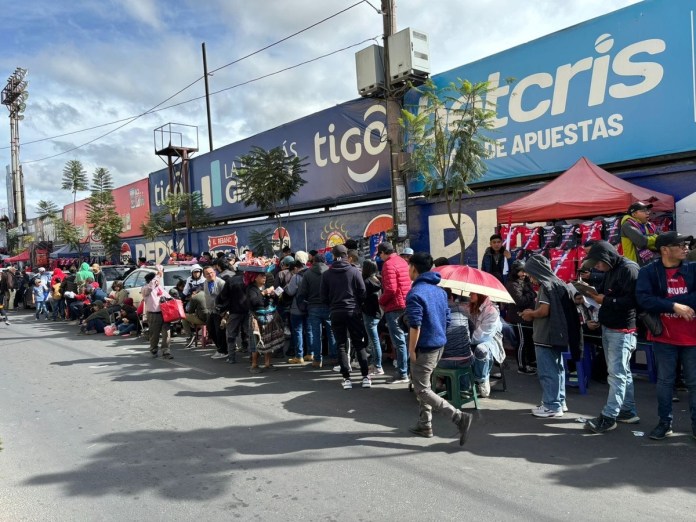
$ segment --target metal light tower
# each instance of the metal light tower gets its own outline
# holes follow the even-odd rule
[[[11,128],[11,170],[14,188],[13,198],[15,206],[15,226],[21,226],[26,220],[23,176],[19,160],[19,121],[24,119],[23,113],[26,108],[26,101],[28,97],[27,87],[28,81],[24,79],[28,70],[18,67],[8,79],[6,86],[2,89],[2,98],[1,103],[8,108]]]

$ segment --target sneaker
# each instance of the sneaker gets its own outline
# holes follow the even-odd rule
[[[601,434],[606,432],[615,429],[617,424],[615,419],[605,416],[600,414],[597,418],[589,420],[585,423],[585,428],[597,434]]]
[[[156,351],[150,351],[152,358],[157,358],[158,356],[158,352]]]
[[[332,371],[339,373],[341,372],[341,368],[340,365],[337,365],[332,368]]]
[[[432,427],[426,427],[419,424],[418,425],[408,428],[408,431],[413,434],[426,438],[432,438],[433,434]]]
[[[407,375],[400,376],[402,375],[397,375],[393,377],[386,381],[387,384],[407,384],[411,381]]]
[[[188,337],[187,337],[185,341],[186,341],[185,348],[189,348],[193,346],[195,342],[195,336],[190,336]]]
[[[371,376],[380,376],[385,374],[383,368],[376,368],[376,367],[368,374]]]
[[[304,357],[304,361],[307,362],[312,362],[314,361],[314,357],[313,354],[309,354]]]
[[[305,364],[305,359],[302,357],[295,357],[288,359],[288,364]]]
[[[490,396],[490,381],[483,381],[485,382],[478,383],[476,384],[477,388],[477,392],[478,396],[482,398],[486,398]]]
[[[628,411],[620,411],[615,421],[627,424],[639,424],[640,419],[637,415]]]
[[[171,353],[167,353],[162,355],[162,358],[165,359],[169,360],[174,359],[173,355]]]
[[[648,437],[653,440],[661,440],[668,436],[673,434],[671,423],[660,422],[651,432]]]
[[[344,379],[342,382],[342,386],[344,390],[352,389],[352,383],[350,379]]]
[[[312,367],[315,368],[321,368],[322,366],[322,361],[318,361],[316,360],[312,362]]]
[[[473,415],[467,412],[459,412],[460,417],[456,423],[458,427],[459,433],[459,442],[460,446],[464,445],[468,437],[468,433],[470,429],[473,419]]]
[[[543,418],[554,417],[559,417],[563,416],[563,410],[557,411],[546,408],[543,404],[535,408],[531,409],[531,414],[537,417]]]
[[[6,325],[10,325],[10,321],[7,319],[5,319],[4,322]]]
[[[371,381],[369,377],[364,377],[362,380],[362,388],[371,388]]]
[[[223,359],[228,357],[228,354],[219,352],[215,352],[211,357],[211,359]]]
[[[569,411],[568,407],[565,400],[563,401],[562,402],[562,410],[564,413]]]
[[[518,368],[517,373],[519,374],[532,375],[536,375],[537,371],[536,369],[530,366],[523,366]]]

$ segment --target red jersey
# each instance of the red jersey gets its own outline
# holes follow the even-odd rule
[[[648,333],[649,340],[679,346],[696,346],[696,321],[688,321],[680,317],[674,313],[664,313],[660,315],[663,326],[663,331],[661,335],[656,337]],[[666,268],[667,286],[667,298],[677,295],[688,294],[688,289],[682,276],[677,274],[678,268]]]

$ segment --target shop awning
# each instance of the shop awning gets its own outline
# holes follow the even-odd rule
[[[583,156],[575,165],[548,184],[531,194],[518,200],[497,208],[497,223],[514,223],[590,217],[625,213],[630,205],[636,201],[651,202],[655,211],[674,211],[674,197],[629,183],[602,169]]]
[[[79,257],[80,253],[75,249],[71,248],[69,245],[65,245],[51,253],[49,256],[51,259],[66,258],[74,258]],[[85,255],[89,253],[89,245],[83,245],[83,250],[82,255]]]
[[[29,260],[29,250],[27,249],[21,253],[16,256],[3,259],[4,264],[5,263],[26,262],[30,261]]]

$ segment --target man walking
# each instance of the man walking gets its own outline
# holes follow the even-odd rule
[[[678,362],[682,362],[683,374],[689,394],[689,403],[692,431],[692,435],[696,439],[696,326],[694,322],[696,306],[696,264],[686,260],[689,244],[693,240],[692,236],[685,236],[672,231],[659,235],[655,242],[660,258],[642,268],[639,273],[636,288],[636,295],[639,306],[646,312],[659,315],[662,332],[654,334],[650,331],[647,336],[653,343],[653,351],[657,365],[657,382],[656,386],[659,422],[649,435],[651,439],[660,440],[672,434],[672,398],[676,377]]]
[[[445,416],[458,427],[460,445],[465,444],[473,418],[470,413],[460,411],[431,390],[431,375],[442,355],[447,339],[446,333],[450,320],[450,312],[445,291],[437,286],[441,278],[440,274],[430,271],[433,265],[433,260],[430,254],[419,252],[412,255],[409,261],[409,277],[413,281],[413,285],[406,298],[406,320],[409,327],[408,347],[413,383],[419,407],[419,419],[417,424],[408,430],[413,434],[428,438],[433,437],[432,424],[432,410],[437,411]]]
[[[636,410],[633,381],[630,365],[630,358],[636,347],[636,306],[635,289],[639,268],[637,264],[621,256],[611,244],[605,241],[599,241],[590,249],[582,266],[585,269],[595,269],[605,274],[597,293],[589,294],[600,306],[598,320],[602,327],[602,343],[608,370],[609,393],[607,403],[598,417],[587,421],[585,427],[595,433],[603,433],[615,429],[617,421],[629,424],[634,424],[640,422]]]
[[[349,337],[353,349],[357,356],[362,376],[362,388],[371,388],[371,381],[368,375],[367,335],[365,330],[360,306],[365,297],[366,292],[361,273],[358,269],[347,262],[347,248],[343,245],[338,245],[333,248],[332,252],[335,259],[331,267],[322,274],[321,293],[322,301],[329,306],[330,312],[331,326],[339,352],[340,371],[343,377],[342,389],[352,389],[352,383],[350,378],[351,366],[347,343]]]
[[[160,306],[160,298],[166,295],[162,282],[163,272],[163,267],[157,266],[157,272],[149,272],[145,277],[145,284],[141,289],[141,294],[145,302],[145,307],[147,311],[147,318],[149,329],[150,352],[155,359],[158,355],[158,346],[160,339],[160,334],[162,339],[162,358],[167,359],[174,359],[170,352],[170,324],[164,322]]]
[[[379,299],[379,305],[383,310],[392,345],[397,357],[397,374],[386,383],[390,384],[409,383],[406,333],[399,324],[399,318],[404,312],[406,305],[406,297],[411,287],[408,263],[396,253],[392,244],[385,241],[378,246],[377,252],[383,262],[382,273],[382,294]]]

